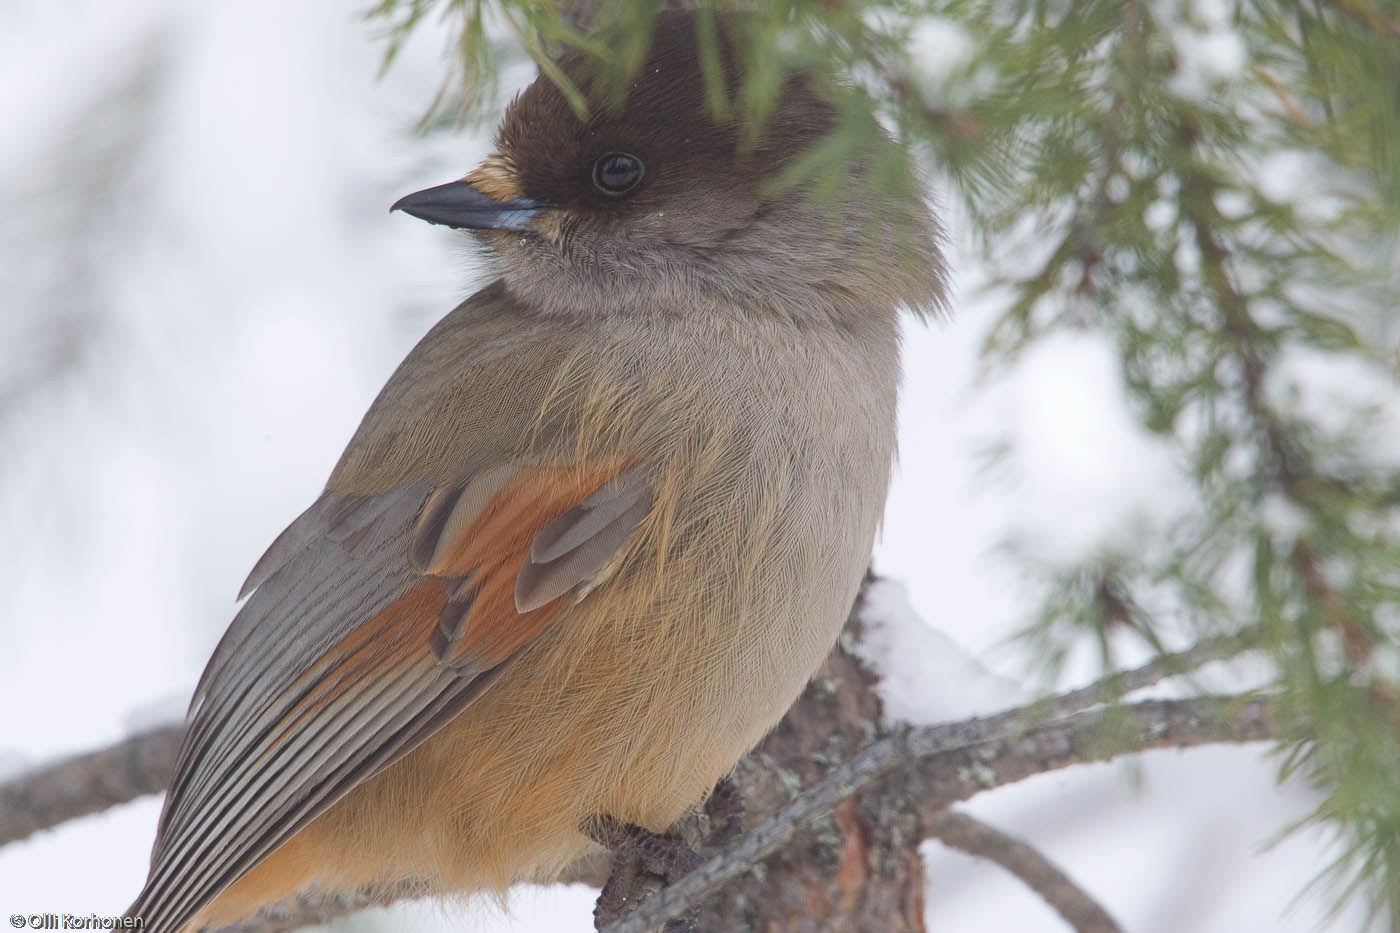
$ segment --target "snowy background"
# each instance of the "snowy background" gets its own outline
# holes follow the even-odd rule
[[[481,283],[462,236],[386,211],[399,195],[463,175],[488,151],[480,132],[415,137],[411,131],[440,81],[442,36],[424,30],[380,81],[381,41],[348,0],[64,0],[12,0],[0,8],[0,508],[0,589],[5,605],[0,663],[0,775],[113,742],[135,730],[176,720],[213,645],[231,616],[237,585],[274,535],[314,497],[363,411],[397,362],[434,320]],[[1003,383],[975,391],[976,347],[994,307],[973,297],[980,272],[955,242],[956,319],[908,332],[900,466],[876,557],[878,571],[899,582],[876,593],[874,653],[888,657],[891,708],[919,718],[963,716],[1023,699],[1025,658],[1001,644],[1023,622],[1031,591],[994,550],[1008,536],[1042,556],[1072,555],[1150,527],[1183,491],[1164,453],[1127,416],[1112,349],[1088,335],[1047,341]],[[1276,785],[1265,749],[1221,747],[1059,772],[975,799],[969,810],[1039,845],[1133,931],[1360,929],[1360,910],[1325,921],[1326,898],[1298,893],[1330,857],[1326,838],[1307,832],[1268,848],[1276,832],[1312,806],[1305,787]],[[119,913],[140,888],[160,802],[149,797],[0,849],[0,913]],[[1001,871],[927,843],[929,928],[943,931],[1063,929],[1057,917]],[[507,917],[488,904],[421,904],[365,913],[342,924],[356,929],[589,931],[593,892],[582,887],[520,890]],[[979,468],[990,444],[1008,444],[1007,466],[990,476]],[[530,78],[520,66],[502,78],[507,90]],[[1222,685],[1248,671],[1212,671]]]

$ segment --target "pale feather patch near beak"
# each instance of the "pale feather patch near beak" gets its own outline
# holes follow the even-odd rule
[[[481,165],[466,175],[462,180],[489,197],[502,202],[508,202],[524,197],[524,193],[520,186],[518,172],[513,162],[501,153],[493,153],[485,159]]]
[[[461,229],[489,229],[521,232],[531,230],[537,217],[552,210],[553,206],[540,200],[523,196],[514,167],[505,157],[498,154],[490,157],[482,165],[462,179],[407,195],[392,205],[391,210],[399,210],[429,222]]]

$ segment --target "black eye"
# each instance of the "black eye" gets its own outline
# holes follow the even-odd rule
[[[641,160],[635,156],[625,152],[608,152],[599,157],[593,166],[593,182],[602,193],[614,197],[619,197],[629,192],[639,184],[645,174],[645,167]]]

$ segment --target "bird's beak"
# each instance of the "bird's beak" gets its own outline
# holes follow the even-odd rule
[[[455,181],[416,192],[403,197],[392,205],[391,211],[400,210],[431,223],[458,228],[522,231],[529,230],[533,219],[553,206],[533,199],[523,198],[501,201],[488,196],[466,181]]]

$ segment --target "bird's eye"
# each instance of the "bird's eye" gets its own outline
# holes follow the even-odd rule
[[[637,157],[628,153],[614,151],[605,153],[596,160],[593,169],[593,181],[598,190],[609,196],[618,197],[626,194],[635,188],[643,178],[645,171],[644,163]]]

